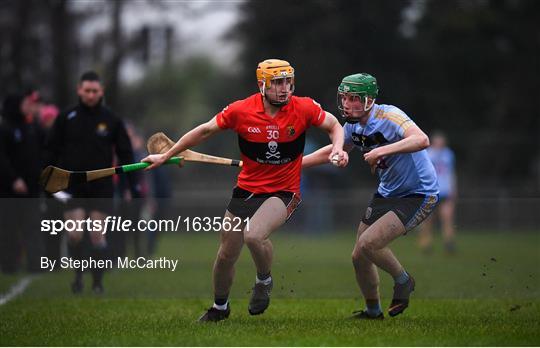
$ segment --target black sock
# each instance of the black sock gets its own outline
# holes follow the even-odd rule
[[[107,249],[106,247],[98,246],[93,246],[92,249],[92,257],[99,261],[101,260],[105,260],[107,257]],[[94,285],[101,285],[103,277],[104,272],[104,268],[93,268],[92,271],[93,281]]]
[[[83,242],[81,241],[76,243],[70,244],[68,244],[68,251],[70,256],[75,260],[79,260],[83,259]],[[83,274],[82,270],[80,268],[76,268],[75,271],[75,282],[79,283],[82,282],[82,278]]]
[[[228,300],[228,297],[217,297],[217,295],[214,299],[214,303],[219,306],[222,306],[226,304]]]
[[[261,273],[257,272],[257,276],[258,280],[263,281],[267,279],[271,276],[271,272],[265,273]]]

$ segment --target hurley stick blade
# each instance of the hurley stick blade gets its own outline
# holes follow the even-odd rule
[[[122,174],[144,169],[150,166],[150,163],[146,162],[138,162],[136,163],[128,164],[119,166],[87,171],[69,171],[53,166],[49,166],[43,170],[40,176],[39,182],[47,192],[52,193],[64,190],[73,185],[78,185],[89,182],[112,176],[116,174]],[[165,162],[165,164],[180,164],[184,157],[172,157]]]
[[[149,154],[162,154],[168,151],[175,143],[170,139],[162,132],[159,132],[154,134],[148,139],[147,144],[147,149]]]
[[[40,176],[39,182],[44,188],[46,192],[53,193],[64,190],[69,186],[71,172],[57,167],[51,166],[47,166],[42,172]]]

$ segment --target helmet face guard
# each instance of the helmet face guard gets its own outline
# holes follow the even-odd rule
[[[287,77],[285,78],[275,78],[271,80],[269,88],[266,84],[266,81],[263,80],[260,88],[260,92],[267,101],[272,105],[277,106],[281,106],[286,105],[289,101],[294,91],[295,86],[294,85],[294,77]],[[291,85],[290,89],[287,96],[285,100],[279,100],[279,94],[277,88],[280,83],[278,81],[281,80],[286,80],[282,83],[290,83]],[[275,96],[276,94],[277,100],[272,99],[266,94],[271,90]]]
[[[275,59],[269,59],[259,63],[256,72],[257,80],[261,83],[259,87],[260,92],[265,99],[271,104],[275,106],[282,106],[287,104],[294,91],[294,70],[290,64],[286,61]],[[275,82],[282,79],[286,79],[285,83],[290,81],[291,87],[286,99],[282,101],[269,99],[266,95],[267,91],[273,88],[276,96],[278,95],[277,88],[278,83]]]
[[[361,73],[359,74],[349,75],[344,78],[338,88],[337,93],[337,105],[341,115],[350,123],[357,123],[359,118],[351,117],[353,112],[365,112],[370,110],[373,106],[378,95],[379,90],[378,88],[376,79],[372,76],[368,74]],[[347,96],[352,96],[359,99],[363,106],[363,108],[350,110],[350,114],[348,116],[343,105],[343,98]],[[368,102],[370,98],[372,102]]]

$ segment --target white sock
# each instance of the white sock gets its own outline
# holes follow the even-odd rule
[[[267,278],[263,280],[260,280],[256,275],[256,284],[263,283],[264,285],[268,285],[270,284],[272,280],[271,276],[270,276]]]
[[[226,310],[228,306],[228,301],[223,305],[218,305],[215,303],[213,304],[213,308],[215,308],[219,310]]]

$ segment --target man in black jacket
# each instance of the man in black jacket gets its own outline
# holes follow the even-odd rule
[[[77,90],[79,100],[78,104],[59,115],[52,128],[47,142],[47,164],[67,169],[84,171],[112,167],[115,152],[120,165],[134,162],[131,144],[122,121],[103,105],[104,90],[97,72],[90,71],[83,74],[80,79]],[[69,189],[61,194],[69,198],[64,216],[65,220],[98,220],[102,223],[100,230],[95,223],[87,232],[76,230],[68,233],[68,244],[72,259],[93,259],[98,261],[106,259],[107,241],[103,232],[105,218],[112,213],[113,181],[111,177],[93,182],[82,184]],[[92,268],[93,282],[92,290],[97,293],[103,292],[103,268]],[[82,271],[77,268],[75,280],[72,284],[72,291],[77,294],[83,290]],[[132,176],[130,180],[132,192],[136,191],[135,180]]]
[[[29,93],[25,95],[19,94],[10,94],[4,99],[2,109],[2,121],[0,125],[0,269],[6,273],[16,272],[19,268],[22,255],[26,255],[26,267],[29,272],[40,271],[40,258],[43,254],[43,237],[40,233],[38,220],[39,214],[39,203],[38,199],[40,191],[38,184],[38,180],[42,162],[42,147],[44,139],[44,134],[34,117],[40,105],[37,93]]]

